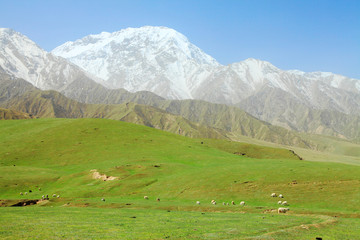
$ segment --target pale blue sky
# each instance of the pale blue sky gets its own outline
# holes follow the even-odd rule
[[[166,26],[176,30],[188,37],[190,41],[223,64],[227,64],[240,61],[250,57],[268,61],[282,69],[297,69],[305,71],[328,71],[360,79],[360,0],[271,0],[146,0],[57,0],[0,0],[0,27],[11,28],[26,35],[41,47],[49,51],[64,42],[81,38],[89,34],[95,34],[104,31],[112,32],[129,27],[140,27],[145,25],[160,26]]]

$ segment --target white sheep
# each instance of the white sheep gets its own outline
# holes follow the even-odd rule
[[[144,196],[144,199],[148,200],[149,199],[148,196]]]
[[[281,205],[282,203],[282,201],[278,201],[278,204]]]
[[[103,199],[102,197],[101,201],[105,201],[104,197]]]
[[[272,193],[271,196],[272,197],[277,197],[277,194],[276,193]]]
[[[283,201],[281,204],[285,206],[287,206],[288,205],[287,201]]]
[[[27,195],[29,193],[25,192],[24,194]]]
[[[230,202],[232,203],[230,204],[235,205],[235,202],[233,201]]]
[[[199,205],[200,205],[200,201],[196,201],[196,204]]]
[[[57,198],[61,197],[59,196],[61,195],[57,195]]]
[[[56,197],[58,195],[54,194],[53,193],[52,197]]]
[[[224,202],[221,204],[226,205],[226,203]]]
[[[284,198],[282,194],[279,194],[279,198]]]
[[[160,202],[160,198],[157,198],[156,201]]]
[[[245,202],[243,201],[241,201],[240,204],[241,206],[245,206]]]
[[[211,204],[216,205],[216,201],[215,200],[211,200]]]
[[[20,195],[23,195],[22,191],[21,193],[20,191]]]
[[[278,208],[278,213],[285,213],[291,209],[288,208],[284,208],[280,207],[282,208]]]

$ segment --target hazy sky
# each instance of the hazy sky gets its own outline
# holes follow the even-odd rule
[[[0,27],[11,28],[27,36],[34,41],[41,47],[49,51],[67,41],[72,41],[90,34],[96,34],[103,31],[112,32],[129,27],[139,27],[147,25],[158,26],[166,26],[174,29],[187,36],[189,40],[224,65],[244,60],[249,57],[268,61],[282,69],[297,69],[305,71],[328,71],[360,79],[360,0],[282,0],[145,0],[41,0],[0,0]]]

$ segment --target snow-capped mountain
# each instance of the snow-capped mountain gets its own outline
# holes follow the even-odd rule
[[[163,97],[171,99],[200,99],[216,103],[237,104],[258,92],[265,87],[272,87],[288,93],[299,102],[313,108],[330,109],[348,113],[356,109],[360,112],[360,103],[352,102],[349,98],[360,95],[360,81],[335,74],[318,72],[312,73],[306,73],[296,70],[286,71],[279,69],[268,62],[249,58],[244,61],[225,66],[220,64],[213,58],[188,41],[186,37],[172,29],[164,27],[153,27],[148,26],[139,28],[130,28],[112,33],[103,32],[97,35],[91,35],[75,41],[66,43],[54,49],[52,53],[65,58],[105,81],[107,86],[113,88],[123,88],[132,92],[143,90],[151,91]],[[350,102],[351,106],[343,105],[345,101]]]
[[[216,60],[202,51],[197,47],[189,42],[185,36],[172,29],[164,27],[153,27],[147,26],[140,28],[129,28],[117,32],[111,33],[104,32],[100,34],[87,36],[74,42],[68,42],[56,48],[51,53],[66,58],[75,64],[98,77],[105,80],[108,87],[115,88],[124,88],[129,91],[148,90],[167,98],[180,99],[193,98],[192,91],[199,83],[199,75],[206,76],[210,74],[211,70],[219,65]]]
[[[77,66],[69,62],[65,59],[54,55],[45,51],[27,37],[11,29],[4,28],[0,28],[0,71],[16,77],[21,78],[31,83],[35,86],[43,90],[52,89],[60,91],[76,79],[85,78],[89,78],[89,74]]]

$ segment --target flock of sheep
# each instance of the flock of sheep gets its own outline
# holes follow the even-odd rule
[[[231,205],[229,204],[234,205],[235,205],[237,204],[233,201],[232,200],[230,204],[227,202],[222,202],[222,205]],[[239,205],[244,206],[245,206],[245,201],[241,201],[239,204]],[[215,205],[218,203],[214,200],[211,200],[211,204]],[[200,201],[196,201],[196,204],[199,205],[200,205]]]
[[[289,208],[279,207],[277,211],[279,213],[285,213],[289,211],[290,210]],[[287,201],[278,201],[279,206],[280,205],[287,206],[289,205],[287,202]],[[276,193],[272,193],[271,196],[272,197],[276,197],[283,198],[285,197],[281,194],[277,195]],[[211,200],[210,204],[215,205],[218,203],[214,200]],[[245,206],[245,201],[242,201],[238,204],[241,206]],[[229,203],[227,202],[223,202],[222,205],[229,205]],[[147,200],[150,198],[148,196],[144,196],[144,199]],[[196,201],[196,204],[199,205],[201,204],[200,201]],[[236,205],[234,201],[231,201],[231,205]],[[160,201],[160,198],[155,199],[158,201]]]
[[[279,207],[277,212],[280,213],[285,213],[290,210],[289,208]],[[276,193],[273,193],[269,196],[274,197],[284,198],[285,197],[281,194],[277,195]],[[276,202],[280,205],[286,206],[290,205],[286,202],[288,201],[281,201]],[[42,200],[49,200],[49,196],[47,195],[42,195]],[[215,205],[218,203],[214,200],[211,200],[210,204]],[[245,201],[242,201],[238,204],[241,206],[245,206]],[[53,194],[52,197],[55,198],[59,198],[60,196],[61,195]],[[20,192],[20,195],[27,195],[28,193],[28,192]],[[229,205],[229,203],[227,202],[223,202],[222,205]],[[144,199],[147,200],[150,198],[148,196],[144,196]],[[200,201],[196,201],[196,204],[199,205],[201,204]],[[231,201],[231,205],[236,205],[234,201]],[[160,202],[160,198],[156,198],[156,201]],[[103,199],[102,197],[101,201],[105,201],[104,197]],[[30,193],[33,191],[31,190],[29,190],[29,194]],[[41,187],[37,190],[41,191]]]
[[[278,213],[285,213],[290,210],[289,208],[279,207],[278,209]],[[277,203],[280,205],[286,206],[290,205],[286,202],[288,201],[278,201]],[[272,197],[276,197],[283,198],[285,197],[281,194],[280,193],[278,197],[276,193],[272,193],[271,196]]]
[[[47,193],[46,195],[42,195],[41,199],[44,200],[49,200],[49,196]],[[60,195],[56,194],[53,194],[52,197],[55,198],[60,198]],[[28,195],[28,192],[21,192],[18,194],[23,195]],[[29,190],[29,193],[32,193],[32,190]],[[39,191],[41,191],[41,188],[38,188]]]

